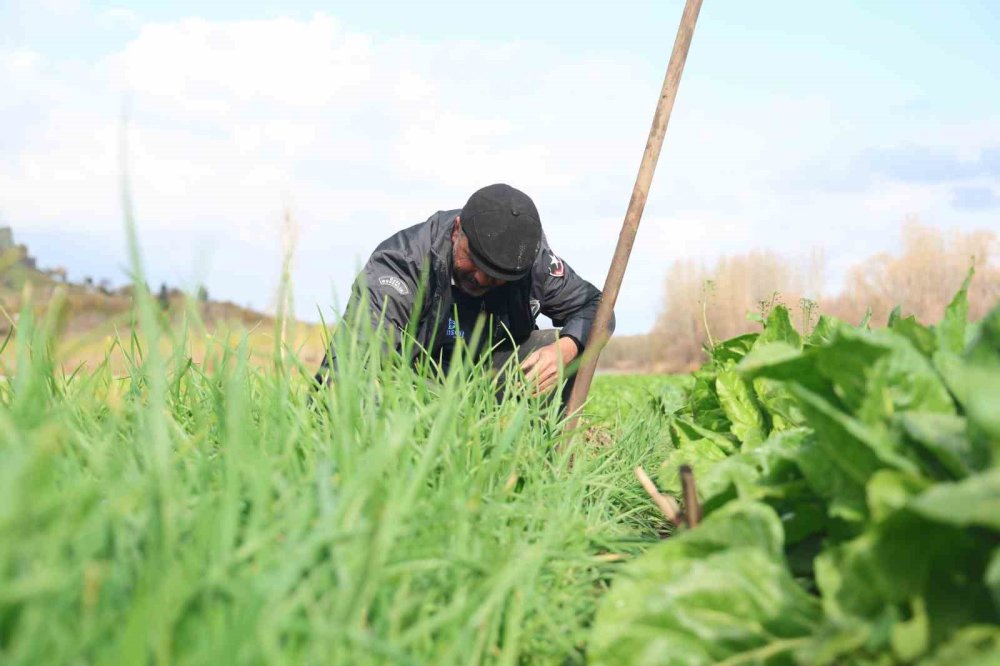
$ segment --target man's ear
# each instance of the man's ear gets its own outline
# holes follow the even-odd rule
[[[456,242],[460,231],[460,216],[456,216],[454,220],[452,233],[451,236],[453,242]]]

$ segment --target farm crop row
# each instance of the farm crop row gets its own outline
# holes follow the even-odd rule
[[[739,336],[713,348],[711,361],[694,375],[693,389],[660,400],[669,417],[659,471],[659,485],[679,496],[678,465],[693,464],[706,517],[701,525],[665,541],[626,566],[602,602],[590,643],[591,661],[598,664],[872,663],[985,664],[1000,661],[1000,307],[974,326],[967,323],[966,283],[933,329],[893,312],[886,329],[856,328],[826,317],[805,337],[794,329],[783,306],[772,310],[762,333]]]
[[[614,436],[567,439],[558,426],[556,407],[524,396],[497,404],[489,372],[457,372],[442,384],[424,382],[407,364],[378,361],[375,340],[340,349],[340,372],[330,391],[312,392],[307,379],[315,368],[298,365],[295,355],[279,348],[270,368],[249,363],[248,335],[236,348],[212,337],[204,364],[191,363],[191,341],[183,329],[161,332],[174,338],[172,346],[144,344],[140,335],[118,340],[109,351],[129,372],[124,378],[111,373],[112,363],[66,375],[51,354],[58,312],[39,322],[26,307],[4,355],[16,357],[16,371],[0,383],[0,661],[11,664],[456,663],[582,662],[595,607],[620,564],[658,540],[656,516],[631,476],[634,465],[652,463],[650,443],[663,438],[663,419],[647,418],[647,386],[628,378],[595,389],[600,419],[614,419]],[[622,404],[634,404],[638,410],[619,417]]]

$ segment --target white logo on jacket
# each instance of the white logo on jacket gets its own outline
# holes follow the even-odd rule
[[[379,284],[390,287],[402,295],[408,295],[410,291],[407,285],[397,277],[393,276],[383,276],[378,279]]]

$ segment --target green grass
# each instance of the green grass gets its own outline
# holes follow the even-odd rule
[[[483,372],[457,373],[441,386],[427,385],[403,364],[373,365],[372,346],[361,344],[342,354],[343,370],[331,389],[312,395],[294,356],[279,357],[269,369],[251,365],[247,346],[211,349],[204,365],[190,364],[184,331],[174,332],[174,351],[145,348],[138,338],[117,343],[128,361],[129,376],[117,379],[106,366],[66,377],[48,353],[56,318],[36,325],[26,312],[15,337],[18,372],[0,383],[0,661],[7,664],[432,663],[581,663],[596,604],[621,564],[654,542],[661,523],[632,475],[635,464],[655,466],[663,459],[664,426],[653,396],[669,392],[678,380],[600,376],[596,382],[591,423],[601,424],[614,446],[561,432],[555,408],[524,397],[498,405]]]
[[[586,412],[595,421],[610,428],[627,429],[633,420],[663,413],[665,406],[684,400],[687,392],[694,383],[690,375],[627,375],[603,374],[595,377],[588,401]]]

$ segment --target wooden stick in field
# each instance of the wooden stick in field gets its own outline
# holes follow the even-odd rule
[[[586,400],[600,353],[610,336],[608,329],[613,311],[647,197],[682,75],[702,0],[687,0],[680,23],[648,138],[616,248],[603,290],[603,298],[596,315],[568,405],[567,412],[570,416],[567,426],[570,430],[575,428],[580,408]]]
[[[682,486],[685,509],[684,513],[687,525],[690,529],[696,527],[700,521],[701,515],[701,509],[697,494],[693,472],[690,466],[685,464],[680,467],[680,475]]]
[[[656,505],[667,520],[675,525],[681,523],[681,516],[678,504],[674,498],[660,493],[652,481],[641,466],[635,467],[635,473],[644,489]]]

